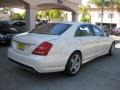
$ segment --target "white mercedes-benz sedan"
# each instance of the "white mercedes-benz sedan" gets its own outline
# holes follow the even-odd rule
[[[8,58],[12,61],[25,67],[30,69],[34,69],[36,71],[40,73],[44,73],[53,72],[64,71],[66,75],[71,75],[71,76],[75,75],[79,72],[81,65],[82,64],[98,57],[106,54],[111,55],[113,54],[115,47],[115,43],[112,39],[112,38],[106,35],[103,30],[99,29],[97,26],[90,24],[86,23],[70,22],[61,22],[57,23],[45,23],[37,27],[33,30],[27,33],[25,33],[14,36],[12,41],[11,46],[8,50]]]

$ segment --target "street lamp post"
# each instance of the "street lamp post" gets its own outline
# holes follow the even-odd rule
[[[110,26],[110,30],[112,30],[112,25],[113,13],[112,14],[114,7],[114,1],[116,0],[104,0],[110,3],[111,9],[111,13],[110,17],[111,19]]]
[[[102,0],[102,4],[101,11],[102,14],[101,19],[101,26],[103,26],[103,22],[104,10],[104,2],[106,1]]]
[[[113,0],[109,1],[111,2],[111,9],[112,7],[111,12],[111,21],[110,26],[110,30],[112,30],[112,23],[113,15],[112,11],[113,13],[114,4]]]

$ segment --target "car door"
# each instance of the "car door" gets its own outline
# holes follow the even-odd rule
[[[77,43],[80,50],[82,50],[82,57],[84,61],[82,62],[85,62],[94,58],[96,54],[96,52],[95,48],[97,44],[96,41],[96,37],[95,39],[93,31],[90,25],[88,24],[83,24],[79,26],[75,34],[75,38],[77,39]]]
[[[97,46],[97,50],[98,54],[102,54],[106,53],[106,50],[108,50],[109,45],[108,47],[109,43],[107,37],[104,32],[104,31],[98,28],[97,26],[93,25],[92,26],[93,30],[95,34],[95,37],[97,41],[98,45]]]

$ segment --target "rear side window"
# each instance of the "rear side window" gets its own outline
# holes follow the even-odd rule
[[[37,27],[29,33],[33,33],[42,34],[55,35],[60,35],[64,33],[67,29],[71,27],[71,24],[55,23],[45,23]]]
[[[96,26],[93,25],[92,27],[93,27],[94,32],[96,36],[104,36],[104,31],[103,31]]]

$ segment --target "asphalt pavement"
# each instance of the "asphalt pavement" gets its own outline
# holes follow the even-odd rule
[[[17,65],[7,59],[7,51],[8,47],[0,47],[0,90],[120,90],[120,44],[117,44],[116,46],[116,50],[113,56],[106,56],[106,55],[95,59],[83,65],[78,75],[73,77],[70,77],[64,76],[63,72],[44,74],[37,74],[24,69]]]

